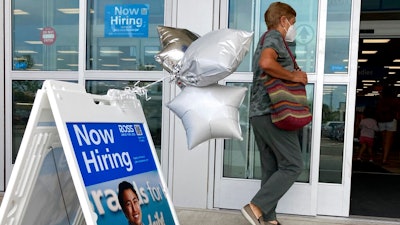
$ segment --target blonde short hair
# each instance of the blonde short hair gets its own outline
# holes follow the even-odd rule
[[[264,15],[265,22],[268,28],[268,29],[275,28],[280,22],[280,18],[285,15],[289,19],[296,17],[296,11],[289,5],[285,3],[279,2],[273,2],[275,3],[271,3],[269,7],[266,11]]]

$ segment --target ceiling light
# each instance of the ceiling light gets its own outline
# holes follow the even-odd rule
[[[102,50],[99,52],[106,54],[121,54],[124,52],[117,50]]]
[[[146,50],[145,53],[148,54],[156,54],[160,52],[159,50]]]
[[[394,59],[393,62],[400,62],[400,59]]]
[[[384,66],[384,68],[391,69],[400,69],[400,66]]]
[[[120,65],[116,64],[102,64],[103,67],[120,67]]]
[[[388,43],[390,40],[391,39],[363,39],[363,43]]]
[[[25,106],[33,106],[33,103],[28,103],[20,102],[16,102],[16,105]]]
[[[362,54],[376,54],[377,52],[377,50],[364,50],[363,49]]]
[[[363,83],[374,83],[377,81],[375,80],[362,80]]]
[[[57,53],[64,54],[78,54],[78,52],[74,50],[58,50]]]
[[[392,71],[387,73],[390,75],[393,75],[397,73]]]
[[[20,9],[14,9],[13,12],[14,15],[29,15],[29,13]]]
[[[343,71],[335,71],[334,74],[347,74],[347,72]]]
[[[121,61],[136,61],[136,58],[121,58]]]
[[[79,14],[79,8],[61,8],[56,10],[60,11],[61,13],[68,14]]]
[[[25,54],[36,54],[37,52],[36,51],[28,50],[17,50],[16,53]]]
[[[25,41],[25,43],[34,45],[43,44],[42,41]]]
[[[358,62],[367,62],[369,60],[367,59],[358,59]]]

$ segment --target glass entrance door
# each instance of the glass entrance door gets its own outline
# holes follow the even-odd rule
[[[349,212],[352,152],[353,132],[356,85],[359,21],[361,0],[327,1],[310,0],[304,1],[287,0],[282,2],[289,3],[297,12],[295,27],[297,31],[296,41],[290,45],[302,70],[308,73],[307,98],[313,110],[313,121],[299,132],[305,169],[296,182],[280,201],[276,210],[281,213],[308,215],[325,215],[348,216]],[[249,96],[247,95],[240,111],[243,141],[229,140],[217,142],[215,177],[214,207],[221,208],[239,209],[249,202],[260,187],[261,168],[259,160],[259,155],[248,119]],[[266,29],[264,22],[264,12],[273,1],[265,1],[251,0],[245,2],[238,0],[226,0],[222,9],[227,9],[228,26],[232,28],[256,31],[253,45],[256,45],[259,38]],[[229,76],[226,81],[227,85],[244,85],[250,88],[252,77],[250,65],[252,52],[246,61],[242,62],[239,72]],[[250,17],[254,20],[244,19]],[[221,17],[225,16],[222,11]]]
[[[216,168],[216,186],[215,207],[233,209],[239,209],[249,202],[250,200],[259,189],[261,176],[261,169],[259,152],[254,140],[254,135],[248,120],[249,99],[251,86],[250,82],[235,82],[227,82],[226,85],[244,86],[248,88],[248,92],[241,106],[239,114],[240,116],[240,123],[242,131],[243,141],[235,140],[226,140],[217,142],[217,152],[216,159],[217,165],[223,165]],[[311,202],[312,198],[310,189],[316,189],[318,185],[310,183],[311,167],[311,163],[312,124],[309,124],[299,132],[299,138],[302,144],[302,154],[304,162],[304,169],[297,182],[294,186],[285,196],[280,205],[278,210],[282,210],[282,212],[309,215],[313,214]],[[312,103],[314,85],[310,84],[307,88],[308,102]],[[291,201],[302,202],[302,208],[292,207]]]

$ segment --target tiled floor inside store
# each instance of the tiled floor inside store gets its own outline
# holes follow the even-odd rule
[[[400,174],[400,150],[397,150],[397,148],[393,148],[389,153],[387,163],[383,164],[382,161],[382,150],[380,149],[376,149],[374,150],[374,154],[373,163],[387,170],[392,173],[399,174]],[[353,151],[354,152],[353,157],[354,160],[357,160],[358,151],[359,149],[358,145],[355,145]],[[364,161],[368,161],[368,156],[367,152],[364,152],[362,160]]]

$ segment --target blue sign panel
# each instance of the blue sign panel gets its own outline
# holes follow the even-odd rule
[[[136,191],[137,198],[140,205],[140,215],[142,224],[151,225],[155,224],[166,225],[173,225],[175,224],[171,209],[161,181],[160,174],[157,169],[156,162],[153,156],[151,147],[144,128],[143,123],[88,123],[66,123],[67,127],[81,174],[83,178],[89,198],[97,215],[97,225],[119,224],[123,225],[127,224],[127,218],[124,213],[118,199],[118,191],[119,184],[126,182],[130,183]]]
[[[347,70],[345,66],[346,65],[330,65],[330,68],[332,72],[346,72]]]
[[[128,4],[124,5],[105,5],[104,28],[104,37],[148,37],[148,31],[149,5],[145,4]]]
[[[75,153],[81,172],[85,185],[87,186],[112,180],[122,177],[125,177],[150,171],[157,170],[148,141],[143,128],[143,124],[139,123],[125,123],[121,124],[107,123],[67,123],[68,130],[70,134]]]

